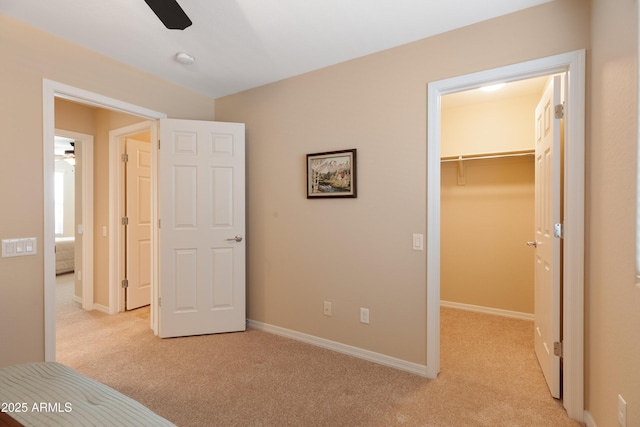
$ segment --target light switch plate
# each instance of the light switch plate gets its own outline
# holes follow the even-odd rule
[[[2,257],[4,258],[11,257],[37,255],[37,239],[34,237],[31,238],[5,239],[2,240]]]
[[[424,250],[424,235],[422,234],[413,234],[413,250]]]

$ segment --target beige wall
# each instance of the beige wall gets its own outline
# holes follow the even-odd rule
[[[533,118],[536,106],[541,96],[536,95],[510,97],[489,102],[476,103],[448,108],[442,108],[441,117],[441,157],[529,150],[534,150],[534,137],[535,127]]]
[[[0,365],[44,359],[44,259],[42,251],[44,212],[43,204],[42,79],[46,78],[163,113],[175,118],[212,120],[214,116],[214,100],[195,93],[46,33],[40,31],[0,14],[0,57],[5,58],[0,69],[0,80],[4,83],[0,106],[2,129],[0,144],[0,169],[4,184],[0,188],[0,198],[4,207],[0,213],[0,238],[34,237],[38,238],[38,255],[15,258],[0,258],[0,321],[5,327],[0,328]],[[105,157],[97,157],[100,164],[107,162]]]
[[[421,364],[426,364],[426,252],[412,250],[412,233],[426,233],[426,103],[427,82],[588,47],[589,3],[579,0],[560,0],[517,13],[217,100],[216,119],[247,123],[248,153],[248,299],[249,318]],[[305,154],[345,148],[358,148],[358,198],[350,200],[307,200],[305,196]],[[371,324],[359,324],[358,308],[370,308]],[[323,316],[322,301],[333,302],[333,317]],[[540,22],[546,22],[546,31],[540,32]]]
[[[591,17],[592,47],[590,58],[590,75],[591,79],[588,115],[587,188],[587,253],[586,266],[587,288],[587,344],[586,351],[587,407],[599,427],[616,427],[617,394],[621,394],[627,401],[627,426],[640,426],[640,289],[634,285],[635,223],[635,194],[637,138],[638,8],[637,0],[593,0]]]

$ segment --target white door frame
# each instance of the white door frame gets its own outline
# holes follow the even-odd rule
[[[55,135],[55,98],[57,97],[92,106],[121,112],[154,121],[166,117],[166,114],[151,110],[51,80],[43,79],[43,145],[44,225],[43,251],[44,261],[44,347],[46,361],[55,361],[56,354],[55,283],[54,197],[54,147],[53,143]],[[152,222],[157,223],[157,140],[152,142]],[[154,252],[152,262],[152,278],[154,285],[152,293],[152,306],[157,302],[157,227],[153,227],[151,239]],[[156,319],[151,318],[154,325]]]
[[[585,126],[585,49],[433,82],[428,84],[427,203],[427,377],[436,378],[440,370],[440,162],[441,96],[452,93],[475,89],[481,86],[501,82],[509,82],[567,71],[569,77],[568,106],[566,110],[564,180],[564,217],[563,284],[563,404],[570,418],[583,421],[584,415],[584,214]]]
[[[121,285],[121,280],[125,275],[123,259],[121,255],[124,249],[124,232],[121,221],[124,211],[123,203],[124,195],[124,183],[122,178],[124,173],[124,165],[121,159],[124,152],[124,139],[133,135],[148,131],[150,132],[151,149],[156,152],[158,136],[157,127],[154,121],[147,120],[142,122],[109,131],[109,221],[111,232],[109,236],[109,313],[113,314],[125,310],[124,300],[125,292]],[[150,319],[154,318],[154,308],[152,304],[151,308],[152,314]]]
[[[85,310],[93,310],[94,292],[93,284],[94,274],[93,268],[94,254],[94,231],[93,227],[94,221],[94,212],[93,208],[94,196],[93,188],[94,176],[94,139],[93,135],[86,134],[60,129],[55,129],[55,135],[73,139],[82,143],[81,174],[80,179],[82,183],[81,199],[82,207],[82,264],[80,268],[82,275],[81,279],[82,283],[82,308]],[[74,229],[74,235],[78,235],[78,230]],[[77,272],[74,273],[77,279]]]

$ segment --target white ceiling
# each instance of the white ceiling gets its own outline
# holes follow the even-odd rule
[[[362,56],[551,1],[544,0],[177,0],[194,24],[183,31],[166,29],[143,0],[0,0],[0,13],[29,24],[213,98],[224,96]],[[187,52],[196,58],[196,64],[184,66],[174,61],[177,52]]]

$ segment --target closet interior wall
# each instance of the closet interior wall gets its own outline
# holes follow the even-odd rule
[[[442,108],[441,186],[441,304],[485,311],[506,312],[520,317],[532,318],[534,311],[534,252],[525,244],[534,237],[535,168],[533,155],[511,155],[534,152],[534,111],[540,96],[536,94],[448,108]],[[446,161],[460,156],[464,160]]]

